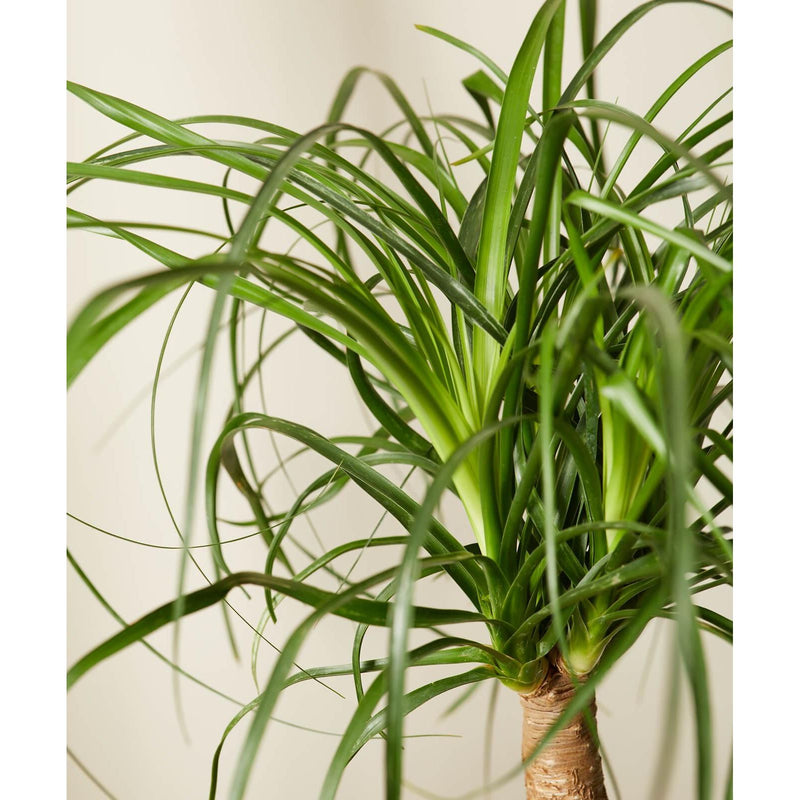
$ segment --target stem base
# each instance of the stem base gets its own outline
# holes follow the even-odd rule
[[[577,715],[551,738],[537,757],[526,767],[525,780],[527,800],[607,800],[600,754],[592,729],[596,730],[596,705],[593,698],[588,708]],[[541,686],[533,693],[520,696],[523,718],[522,757],[527,758],[574,697],[575,690],[571,679],[555,666],[551,667]],[[592,721],[591,728],[587,721],[587,714]]]

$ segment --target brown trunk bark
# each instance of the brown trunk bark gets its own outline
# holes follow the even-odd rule
[[[585,718],[585,712],[581,712],[551,738],[540,753],[525,770],[526,800],[607,800],[599,751]],[[533,693],[519,696],[523,711],[523,738],[522,751],[523,759],[529,755],[574,696],[574,687],[570,678],[552,665],[542,685]],[[597,717],[594,698],[587,710],[593,720]]]

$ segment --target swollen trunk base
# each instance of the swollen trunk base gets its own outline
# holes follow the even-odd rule
[[[607,800],[599,751],[586,720],[587,712],[594,721],[596,714],[594,698],[586,711],[581,712],[551,738],[540,753],[525,770],[526,800]],[[533,693],[520,696],[523,713],[522,759],[531,753],[574,696],[574,688],[570,679],[553,666],[542,685]]]

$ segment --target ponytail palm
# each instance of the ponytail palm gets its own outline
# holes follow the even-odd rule
[[[535,15],[508,75],[482,53],[438,30],[422,30],[476,56],[479,70],[464,81],[482,113],[480,120],[416,113],[390,77],[378,75],[402,115],[391,130],[377,133],[346,123],[347,104],[365,69],[346,75],[325,123],[304,135],[258,119],[213,115],[173,121],[118,98],[71,83],[70,92],[131,131],[129,135],[68,170],[68,226],[125,240],[152,264],[141,277],[113,285],[93,297],[72,320],[68,335],[69,383],[117,332],[167,295],[199,285],[213,297],[191,416],[193,431],[180,592],[175,600],[126,626],[70,667],[69,686],[110,655],[189,614],[220,604],[235,587],[263,589],[265,606],[259,638],[289,597],[308,607],[308,614],[285,643],[262,692],[234,717],[212,761],[212,798],[228,732],[241,722],[250,726],[234,767],[231,797],[241,798],[280,694],[289,685],[334,675],[352,675],[357,701],[319,793],[332,799],[348,762],[374,736],[385,738],[387,798],[401,796],[404,716],[442,693],[490,680],[520,694],[526,721],[523,765],[529,797],[566,797],[576,779],[585,797],[605,798],[592,709],[596,685],[655,617],[672,618],[695,709],[698,798],[711,797],[711,727],[701,630],[732,639],[731,621],[697,603],[700,592],[732,580],[731,536],[718,520],[733,500],[725,463],[731,458],[732,210],[725,170],[730,154],[729,117],[716,99],[674,139],[659,131],[658,114],[674,95],[731,46],[725,41],[685,68],[642,115],[594,97],[594,72],[624,33],[665,0],[644,3],[594,42],[594,2],[580,2],[585,63],[567,82],[562,74],[565,22],[564,0],[546,0]],[[253,363],[238,363],[246,314],[279,315],[339,364],[371,416],[371,435],[332,438],[249,404],[252,391],[269,372],[269,357],[291,333],[269,344],[262,337]],[[80,187],[99,179],[220,198],[222,230],[192,232],[209,252],[192,258],[158,243],[158,231],[188,232],[163,221],[110,221],[79,210]],[[354,528],[352,540],[321,553],[294,533],[296,518],[330,501],[352,482],[405,530],[397,537]],[[325,465],[288,508],[274,509],[258,454],[278,435]],[[244,573],[228,568],[217,497],[227,474],[250,510],[249,529],[264,540],[264,559]],[[311,629],[330,614],[355,621],[352,663],[296,668],[297,655]],[[201,439],[211,373],[224,325],[230,342],[232,406],[209,450]],[[192,556],[192,508],[202,487],[214,573],[201,591],[182,591]],[[422,606],[415,596],[419,580],[439,575],[457,586],[464,602],[449,608]],[[172,176],[158,169],[161,158],[201,158],[220,168],[216,184]],[[357,580],[343,566],[343,557],[369,550],[394,553],[390,567]],[[421,665],[461,665],[461,670],[410,691],[405,674]],[[361,656],[366,631],[375,626],[389,628],[388,651],[378,660]],[[401,465],[427,477],[421,497],[387,476],[384,465]],[[648,169],[629,183],[626,167],[641,139],[658,149]],[[448,530],[438,509],[449,494],[464,507],[468,530]],[[271,233],[284,226],[300,246],[272,250]],[[231,127],[236,138],[218,140],[202,132],[217,122]],[[626,133],[619,153],[605,146],[609,126]],[[427,631],[423,644],[411,647],[411,630]],[[586,745],[586,753],[571,752],[568,734]],[[542,97],[531,97],[536,73],[542,73]],[[256,191],[232,188],[244,176]],[[321,588],[331,575],[338,590]]]

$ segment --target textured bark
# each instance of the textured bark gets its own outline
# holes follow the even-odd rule
[[[599,751],[586,720],[585,712],[581,712],[551,738],[540,753],[525,770],[526,800],[607,800]],[[542,685],[533,693],[519,696],[523,711],[522,757],[527,757],[561,714],[574,695],[574,688],[571,679],[553,665]],[[596,706],[593,698],[587,710],[593,721],[596,717]]]

